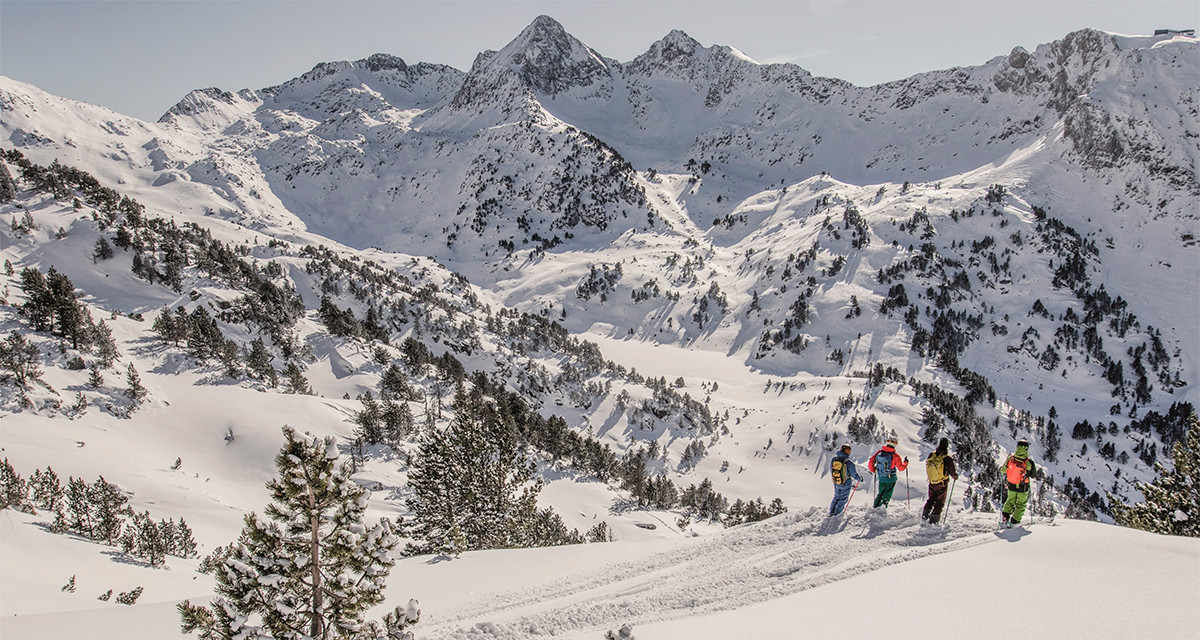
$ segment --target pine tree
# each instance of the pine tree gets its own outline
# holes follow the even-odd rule
[[[383,435],[381,410],[370,389],[358,397],[363,406],[362,410],[355,413],[354,422],[359,426],[355,431],[355,435],[360,438],[367,444],[373,445],[383,443]]]
[[[45,276],[35,267],[26,267],[21,272],[21,288],[26,296],[26,300],[22,307],[22,311],[28,319],[31,326],[37,331],[45,331],[50,329],[52,325],[54,306]]]
[[[380,410],[381,427],[383,442],[396,449],[403,439],[412,432],[415,420],[406,401],[394,402],[390,396],[381,394],[382,404]]]
[[[93,364],[89,369],[89,375],[88,384],[92,389],[97,389],[104,385],[104,378],[98,364]]]
[[[90,503],[89,488],[86,482],[81,478],[69,477],[65,491],[65,509],[57,514],[53,530],[60,533],[70,531],[86,537],[93,537],[94,527]]]
[[[93,260],[96,261],[108,260],[114,256],[114,252],[110,244],[105,237],[101,236],[96,242],[93,253]]]
[[[273,387],[277,385],[277,375],[271,363],[272,357],[261,338],[256,338],[252,342],[246,360],[246,365],[252,377],[268,382]]]
[[[147,396],[148,392],[141,382],[140,377],[133,363],[131,361],[127,368],[127,387],[124,393],[135,405],[139,404]]]
[[[173,519],[159,520],[158,525],[159,536],[162,542],[164,554],[180,557],[177,546],[178,534],[176,525]]]
[[[394,563],[391,553],[399,542],[386,518],[370,528],[363,524],[368,494],[351,479],[349,465],[337,464],[338,454],[334,438],[299,437],[291,427],[284,427],[285,443],[275,460],[279,475],[266,484],[273,498],[261,517],[254,513],[246,515],[244,530],[225,561],[216,571],[217,587],[212,609],[185,602],[178,606],[184,633],[199,631],[201,638],[230,640],[251,637],[284,639],[375,638],[412,638],[406,628],[417,621],[419,614],[413,601],[406,610],[398,607],[380,623],[364,622],[363,613],[383,600],[383,584]]]
[[[77,300],[72,281],[65,275],[51,267],[48,272],[46,281],[54,311],[55,325],[58,335],[71,340],[73,348],[79,349],[81,337],[86,339],[90,318],[84,308]]]
[[[12,330],[4,341],[0,342],[0,381],[6,380],[10,375],[14,378],[23,395],[32,382],[40,380],[43,372],[38,365],[41,355],[40,349],[35,345],[27,341],[25,337],[16,330]]]
[[[188,339],[188,324],[186,316],[174,315],[168,307],[163,307],[159,314],[152,323],[152,329],[160,339],[166,342],[171,342],[174,346],[178,347],[182,341]]]
[[[133,510],[128,504],[128,499],[116,484],[108,483],[101,475],[96,482],[88,488],[88,499],[94,525],[91,537],[105,542],[110,545],[116,545],[119,540],[127,516],[133,515]]]
[[[19,509],[27,503],[28,484],[15,470],[5,457],[0,464],[0,509],[12,507]]]
[[[11,202],[16,197],[17,187],[5,163],[0,162],[0,204]]]
[[[286,365],[284,371],[284,392],[290,394],[295,394],[312,395],[313,391],[298,365],[294,362],[289,361]]]
[[[30,488],[34,505],[49,512],[58,512],[62,507],[65,494],[59,478],[52,468],[48,466],[44,473],[36,469],[30,480]]]
[[[175,553],[178,557],[187,558],[195,557],[196,553],[197,545],[193,537],[193,532],[187,524],[182,517],[175,529],[176,533],[175,544]]]
[[[1143,495],[1146,501],[1129,506],[1110,495],[1114,518],[1119,524],[1160,534],[1200,537],[1200,420],[1194,412],[1188,419],[1188,429],[1184,440],[1174,444],[1172,455],[1173,468],[1169,469],[1159,463],[1155,464],[1160,477],[1151,483],[1138,483],[1137,488]]]
[[[223,339],[219,351],[218,356],[222,362],[224,376],[235,379],[241,376],[242,369],[239,349],[235,341]]]
[[[517,447],[515,433],[481,397],[469,397],[460,386],[454,401],[454,418],[446,429],[433,428],[424,433],[409,476],[413,496],[407,501],[415,516],[409,535],[424,543],[409,545],[409,553],[459,553],[466,550],[528,546],[539,543],[526,530],[537,527],[539,514],[535,500],[542,485],[532,481],[534,466]]]

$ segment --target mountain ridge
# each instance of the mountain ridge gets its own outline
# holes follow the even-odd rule
[[[6,139],[28,155],[46,163],[61,155],[160,209],[212,227],[229,238],[246,232],[295,243],[332,242],[347,249],[429,257],[464,275],[511,308],[555,319],[573,334],[726,352],[731,362],[779,377],[844,377],[875,369],[896,369],[907,380],[944,385],[959,394],[988,397],[978,378],[994,383],[993,399],[979,406],[1000,443],[1016,437],[999,426],[1003,417],[1046,443],[1059,436],[1070,422],[1116,420],[1127,423],[1196,396],[1198,321],[1188,313],[1198,266],[1187,254],[1195,241],[1195,42],[1178,38],[1130,38],[1083,30],[1029,53],[1018,49],[983,65],[928,73],[867,89],[815,76],[793,65],[757,65],[732,48],[704,46],[675,30],[625,65],[601,57],[548,18],[540,18],[500,52],[482,54],[468,73],[382,54],[354,62],[321,63],[304,76],[263,90],[193,92],[155,125],[64,102],[7,80],[1,85]],[[850,403],[833,425],[844,430],[873,404]],[[1093,452],[1064,450],[1060,482]],[[1136,461],[1150,440],[1110,438]],[[1058,435],[1034,418],[1057,412],[1063,422]],[[1129,100],[1140,87],[1165,100],[1147,104]],[[1148,464],[1122,464],[1129,478],[1148,477]],[[968,432],[980,416],[961,414],[955,427]],[[1099,479],[1084,478],[1093,496]]]

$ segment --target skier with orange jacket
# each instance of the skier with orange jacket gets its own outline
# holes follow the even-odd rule
[[[1020,523],[1025,511],[1029,496],[1029,478],[1035,474],[1036,468],[1032,460],[1028,456],[1029,442],[1021,439],[1017,444],[1015,453],[1008,458],[1000,471],[1005,474],[1007,493],[1002,509],[1002,525],[1009,528]]]
[[[908,463],[908,457],[901,458],[895,451],[898,441],[894,438],[889,438],[881,449],[871,456],[868,462],[868,468],[870,472],[877,475],[878,481],[878,493],[874,502],[874,507],[886,506],[890,501],[898,476],[897,472],[906,470]]]

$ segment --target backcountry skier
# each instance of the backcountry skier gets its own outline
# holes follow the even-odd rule
[[[857,471],[854,463],[848,458],[852,450],[850,444],[843,444],[831,462],[831,475],[835,490],[833,499],[830,507],[829,516],[836,516],[840,514],[848,503],[853,487],[862,480]]]
[[[868,463],[868,468],[871,473],[877,474],[878,480],[878,492],[873,507],[887,506],[892,496],[893,491],[898,478],[897,472],[906,470],[908,463],[908,457],[901,458],[895,451],[898,441],[894,438],[889,438],[883,447],[872,456]]]
[[[1020,523],[1024,514],[1027,504],[1029,495],[1029,478],[1037,471],[1033,461],[1029,459],[1028,452],[1029,442],[1021,439],[1017,444],[1015,453],[1008,458],[1001,470],[1006,480],[1007,496],[1002,508],[1002,519],[1001,524],[1009,528]]]
[[[922,512],[922,518],[932,524],[939,523],[947,495],[948,481],[951,478],[957,479],[958,476],[954,459],[948,453],[949,440],[944,437],[939,440],[936,450],[927,458],[926,468],[929,485],[929,495]]]

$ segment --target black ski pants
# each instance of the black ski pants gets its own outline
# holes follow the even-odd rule
[[[948,484],[947,480],[943,482],[929,485],[929,496],[923,508],[922,517],[931,523],[935,523],[939,522],[947,495]]]

